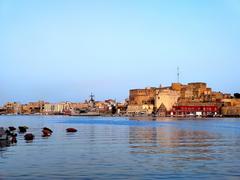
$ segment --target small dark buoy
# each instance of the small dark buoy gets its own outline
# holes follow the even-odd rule
[[[46,137],[51,136],[53,132],[52,130],[46,127],[44,127],[42,131],[43,135],[41,136]]]
[[[26,133],[28,128],[27,126],[19,126],[18,129],[19,127],[19,132],[22,133]]]
[[[15,131],[17,129],[15,127],[11,126],[8,128],[10,131]]]
[[[32,141],[34,139],[34,135],[30,133],[29,133],[24,136],[25,140],[30,141]]]
[[[69,132],[77,132],[77,129],[73,128],[67,128],[66,131]]]

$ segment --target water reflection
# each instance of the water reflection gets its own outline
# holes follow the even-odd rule
[[[10,146],[10,142],[9,141],[1,140],[0,141],[0,151],[6,148],[6,147]]]
[[[10,142],[9,141],[1,140],[0,141],[0,158],[3,158],[3,153],[8,149],[6,148],[10,146]]]
[[[206,131],[197,131],[180,129],[173,127],[168,126],[164,127],[150,127],[146,128],[140,127],[129,127],[129,139],[130,149],[131,149],[130,153],[135,154],[163,154],[170,155],[173,159],[190,160],[211,160],[215,158],[210,154],[214,153],[213,147],[214,145],[214,141],[219,137],[215,134],[211,134]]]

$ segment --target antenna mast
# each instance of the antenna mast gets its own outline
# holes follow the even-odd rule
[[[180,74],[179,67],[177,67],[177,81],[179,84]]]
[[[92,92],[90,96],[90,101],[94,102],[92,101],[94,101],[94,97],[95,97]]]

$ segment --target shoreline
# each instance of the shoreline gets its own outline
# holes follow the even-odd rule
[[[207,116],[202,117],[190,116],[151,116],[145,115],[147,116],[139,115],[130,116],[128,115],[107,115],[109,114],[104,115],[92,116],[94,115],[87,116],[89,115],[78,115],[80,116],[73,115],[75,116],[67,115],[63,115],[59,114],[54,115],[36,114],[1,114],[0,117],[3,116],[40,116],[45,117],[43,116],[51,117],[49,116],[55,117],[53,116],[70,117],[112,117],[116,118],[120,117],[132,119],[139,118],[144,119],[142,118],[149,119],[184,119],[228,119],[232,118],[236,119],[240,119],[240,116],[219,116],[211,117],[213,116],[205,117]]]

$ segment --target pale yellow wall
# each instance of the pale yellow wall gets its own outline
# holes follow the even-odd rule
[[[168,90],[159,90],[157,93],[155,100],[155,107],[158,109],[163,103],[167,110],[168,111],[170,111],[171,110],[173,105],[176,103],[177,103],[178,99],[180,96],[180,92],[171,90],[166,89]]]
[[[222,102],[226,103],[230,103],[232,107],[233,106],[240,106],[240,99],[222,99]]]
[[[63,112],[64,108],[64,104],[60,103],[55,103],[57,104],[45,104],[44,107],[44,112],[53,112],[51,113],[56,112]]]
[[[44,107],[44,112],[52,112],[53,110],[53,104],[45,104]]]
[[[234,107],[222,107],[222,114],[228,116],[240,116],[240,107],[236,107],[238,106]]]
[[[54,108],[54,112],[63,112],[64,108],[64,104],[55,104]]]
[[[151,105],[129,105],[127,109],[127,113],[142,113],[151,114],[153,111],[153,107],[155,106]]]

